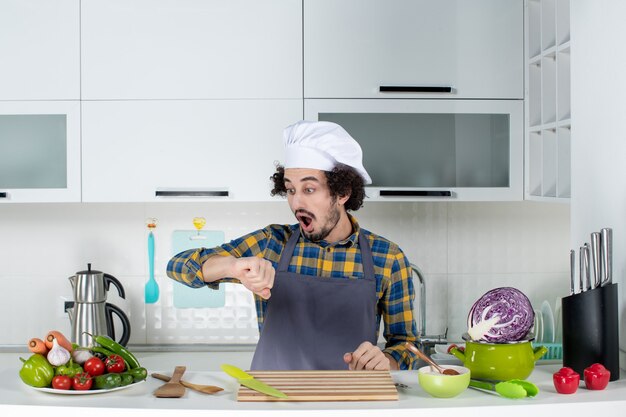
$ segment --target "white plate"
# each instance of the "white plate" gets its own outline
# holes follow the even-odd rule
[[[140,384],[145,382],[145,380],[137,382],[128,385],[110,389],[100,389],[80,390],[62,390],[51,388],[41,388],[29,387],[37,391],[48,393],[58,394],[63,395],[83,395],[100,394],[112,392],[126,389]]]
[[[541,311],[539,310],[534,310],[535,316],[534,322],[533,331],[535,335],[535,342],[539,343],[544,342],[544,330],[543,315]]]
[[[543,301],[541,308],[541,312],[543,319],[543,343],[554,343],[555,331],[555,322],[554,315],[552,309],[550,305],[547,301]]]

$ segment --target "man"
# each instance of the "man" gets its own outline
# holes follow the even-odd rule
[[[362,163],[362,151],[357,142],[340,126],[334,123],[301,121],[285,129],[284,135],[286,158],[284,167],[279,164],[272,178],[274,185],[272,195],[287,196],[288,203],[298,222],[294,225],[271,225],[216,248],[185,251],[175,256],[168,264],[168,276],[192,287],[210,286],[216,288],[220,281],[240,282],[255,295],[260,336],[251,369],[333,369],[370,370],[411,369],[417,359],[406,349],[403,343],[416,341],[416,329],[413,313],[414,292],[409,261],[397,245],[360,227],[357,221],[347,211],[357,211],[362,205],[365,194],[363,185],[372,183]],[[385,350],[376,346],[381,317],[384,321]]]

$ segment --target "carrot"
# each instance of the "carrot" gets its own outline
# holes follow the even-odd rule
[[[29,340],[28,344],[28,348],[31,352],[46,355],[49,349],[47,347],[44,341],[38,338],[33,338]]]
[[[58,344],[66,349],[70,352],[74,351],[73,350],[72,343],[59,331],[52,330],[48,332],[48,333],[45,339],[45,345],[50,349],[52,348],[54,339],[56,339]]]

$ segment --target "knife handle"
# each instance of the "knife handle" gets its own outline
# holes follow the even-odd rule
[[[590,250],[590,247],[588,243],[584,244],[585,249],[584,253],[585,259],[584,258],[585,270],[584,278],[585,280],[585,290],[588,290],[592,289],[591,279],[590,274],[591,276]]]
[[[584,293],[587,289],[585,286],[588,269],[588,261],[589,259],[587,253],[587,246],[581,246],[579,250],[579,291]]]

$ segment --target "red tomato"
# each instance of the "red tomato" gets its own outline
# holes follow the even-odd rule
[[[92,376],[86,372],[78,373],[73,379],[72,384],[73,389],[78,390],[89,390],[93,383]]]
[[[94,356],[86,361],[83,366],[83,370],[93,377],[98,376],[104,374],[105,370],[105,366],[103,361],[97,357]]]
[[[125,369],[125,365],[124,360],[120,355],[113,354],[108,357],[105,362],[106,368],[108,373],[122,373]]]
[[[63,375],[58,375],[53,378],[52,383],[52,387],[55,389],[64,390],[68,390],[71,388],[72,384],[72,380],[69,376]]]

